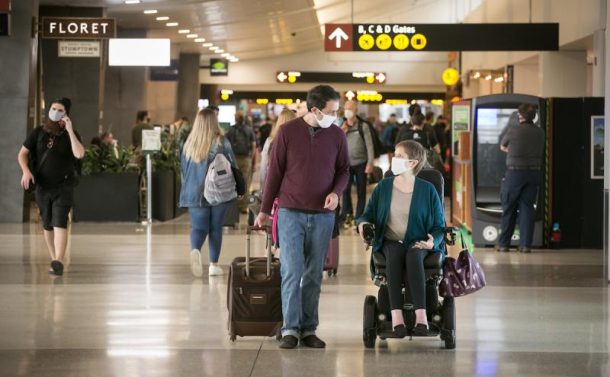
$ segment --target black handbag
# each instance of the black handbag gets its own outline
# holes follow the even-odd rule
[[[246,183],[242,173],[238,168],[234,167],[232,167],[232,171],[236,184],[236,191],[238,195],[238,196],[242,196],[246,194]]]
[[[39,163],[36,162],[37,158],[35,157],[35,153],[30,152],[33,158],[29,158],[28,165],[30,170],[35,180],[37,180],[36,176],[42,166],[46,160],[51,149],[53,145],[51,143],[51,147],[46,149],[41,158]],[[36,188],[36,184],[34,181],[30,181],[30,183],[27,189],[23,189],[28,193],[33,193]]]

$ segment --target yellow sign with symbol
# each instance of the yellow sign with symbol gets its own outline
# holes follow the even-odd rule
[[[389,49],[392,45],[392,38],[387,34],[380,34],[376,39],[376,43],[377,47],[381,50],[385,50]]]
[[[370,50],[375,45],[375,41],[373,37],[369,34],[365,34],[361,36],[360,36],[358,40],[359,47],[363,49],[364,50]]]
[[[398,34],[393,38],[394,47],[399,50],[405,50],[409,45],[409,39],[407,35],[403,34]]]
[[[445,85],[450,86],[457,84],[460,78],[459,72],[456,69],[452,68],[448,68],[443,71],[442,75],[442,79]]]
[[[411,37],[411,46],[416,50],[420,50],[424,49],[427,43],[427,39],[426,38],[423,34],[417,33]]]

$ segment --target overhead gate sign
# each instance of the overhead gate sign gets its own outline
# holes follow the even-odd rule
[[[556,51],[559,47],[559,23],[511,23],[509,24],[325,24],[325,51],[462,51]]]

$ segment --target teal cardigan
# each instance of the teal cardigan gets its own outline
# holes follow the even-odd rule
[[[444,211],[438,194],[435,188],[431,183],[416,177],[412,197],[406,233],[403,240],[404,245],[409,246],[417,241],[426,241],[430,233],[434,239],[434,251],[440,252],[443,241],[445,224]],[[382,180],[374,189],[363,214],[357,220],[358,225],[363,222],[375,224],[375,236],[373,244],[373,252],[378,252],[382,247],[392,199],[394,176]]]

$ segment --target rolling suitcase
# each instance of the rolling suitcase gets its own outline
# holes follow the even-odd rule
[[[281,282],[280,263],[278,259],[273,257],[271,252],[270,227],[247,227],[247,234],[246,257],[236,257],[232,262],[229,270],[228,281],[227,304],[229,313],[228,324],[229,333],[231,341],[235,341],[237,336],[277,336],[283,324],[281,296]],[[267,257],[250,258],[250,244],[251,232],[263,229],[266,233],[266,245]]]
[[[335,237],[331,239],[329,244],[325,262],[324,267],[324,271],[327,271],[329,277],[336,276],[338,270],[339,254],[339,237]]]

